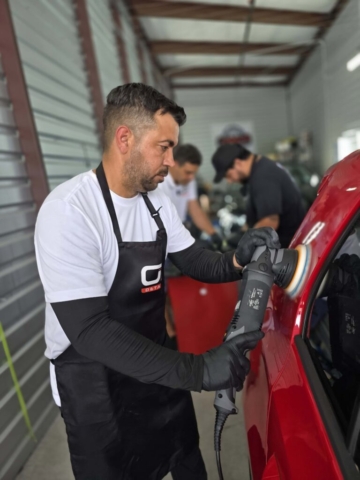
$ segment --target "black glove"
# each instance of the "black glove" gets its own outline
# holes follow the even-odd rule
[[[211,242],[214,249],[218,251],[219,249],[220,251],[223,241],[222,237],[216,232],[215,233],[211,235]]]
[[[273,228],[267,227],[261,227],[263,228],[251,229],[247,230],[241,238],[235,251],[235,257],[238,264],[243,267],[249,263],[257,247],[266,245],[269,248],[279,249],[281,247],[278,236],[276,232]]]
[[[217,347],[203,354],[204,364],[203,384],[202,389],[208,391],[215,391],[230,388],[236,388],[237,392],[241,390],[246,376],[250,370],[250,362],[245,356],[245,352],[254,348],[258,342],[265,335],[260,331],[255,332],[251,332],[239,335]]]

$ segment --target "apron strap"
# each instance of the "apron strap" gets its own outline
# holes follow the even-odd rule
[[[156,211],[148,196],[148,194],[146,193],[141,192],[141,194],[151,215],[155,221],[159,229],[164,229],[164,226],[160,216],[159,211],[162,207],[161,207],[157,210]]]
[[[104,170],[102,161],[97,168],[96,171],[97,178],[100,185],[105,202],[111,218],[114,233],[118,242],[122,242],[122,239],[118,222],[115,210],[111,196],[108,184]]]

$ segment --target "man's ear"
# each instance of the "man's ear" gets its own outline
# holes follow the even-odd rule
[[[128,153],[130,145],[132,134],[131,130],[126,126],[122,126],[124,125],[118,127],[115,134],[115,138],[116,144],[119,150],[122,154],[124,154]]]

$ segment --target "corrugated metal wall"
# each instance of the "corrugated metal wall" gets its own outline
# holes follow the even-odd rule
[[[124,83],[116,42],[115,26],[109,5],[109,1],[105,0],[101,2],[97,0],[87,0],[87,6],[92,34],[93,41],[100,80],[105,104],[108,93],[115,87]]]
[[[306,68],[299,73],[291,87],[289,87],[290,99],[289,99],[291,111],[293,134],[298,135],[303,131],[310,131],[312,135],[314,165],[321,170],[322,168],[322,148],[324,140],[324,113],[324,88],[322,64],[322,53],[319,47],[307,62]]]
[[[143,45],[142,44],[145,71],[146,71],[147,83],[148,84],[156,88],[155,80],[154,76],[154,72],[151,58],[147,48]]]
[[[9,0],[24,73],[50,187],[52,188],[75,175],[98,165],[101,155],[88,77],[85,67],[73,0]],[[44,296],[35,261],[33,235],[36,211],[12,113],[4,76],[0,62],[0,321],[4,329],[13,363],[35,435],[40,440],[58,412],[52,399],[49,383],[49,362],[44,356],[45,345],[43,336],[44,316]],[[36,445],[29,435],[4,349],[0,347],[0,480],[12,480]],[[123,83],[122,68],[117,47],[113,20],[108,1],[87,0],[87,8],[104,101],[107,94],[114,86]],[[120,2],[120,11],[129,66],[132,81],[141,81],[141,72],[136,40],[131,18],[125,5]],[[147,46],[141,44],[149,84],[154,82]]]
[[[203,164],[200,170],[201,176],[208,181],[213,181],[214,171],[210,161],[216,147],[212,134],[212,124],[248,121],[253,122],[256,148],[259,153],[265,154],[274,150],[274,143],[288,134],[288,129],[286,111],[285,88],[258,88],[187,90],[176,90],[176,101],[185,108],[188,118],[186,124],[181,128],[182,143],[192,143],[198,147],[203,155]]]
[[[359,51],[360,39],[359,31],[360,15],[360,2],[356,0],[351,0],[329,31],[324,40],[324,47],[318,47],[295,80],[290,90],[292,99],[292,113],[295,133],[299,133],[303,129],[308,129],[314,132],[314,148],[319,164],[323,171],[336,161],[336,141],[343,131],[353,128],[360,128],[360,97],[359,93],[360,77],[360,68],[351,73],[346,70],[346,63]]]
[[[50,189],[77,174],[97,166],[101,157],[100,148],[87,77],[84,64],[73,4],[71,0],[11,0],[10,3],[24,71],[50,187]]]
[[[30,184],[20,146],[6,86],[6,81],[0,64],[0,253],[0,319],[10,351],[11,357],[35,435],[40,439],[58,412],[51,398],[49,383],[49,364],[43,353],[45,346],[43,336],[44,314],[44,304],[43,291],[37,271],[34,249],[33,235],[36,213],[30,188]],[[30,437],[21,409],[14,382],[9,367],[9,359],[5,354],[4,345],[0,345],[0,480],[11,480],[36,445]]]
[[[133,28],[132,20],[129,12],[127,8],[122,0],[117,0],[117,6],[120,12],[122,28],[123,40],[127,54],[130,77],[130,82],[142,82],[140,62],[137,49],[137,42]]]

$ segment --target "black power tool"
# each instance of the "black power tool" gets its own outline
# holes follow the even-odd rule
[[[239,295],[239,299],[232,319],[224,337],[224,342],[236,336],[248,332],[260,330],[262,324],[271,289],[274,283],[285,290],[291,298],[296,298],[301,291],[310,268],[310,246],[300,245],[294,249],[269,249],[265,246],[257,248],[250,263],[244,268]],[[221,442],[221,433],[227,418],[231,414],[238,414],[238,409],[235,404],[236,389],[217,390],[214,404],[216,411],[215,433],[214,437],[219,476],[220,480],[223,480],[220,458]]]

